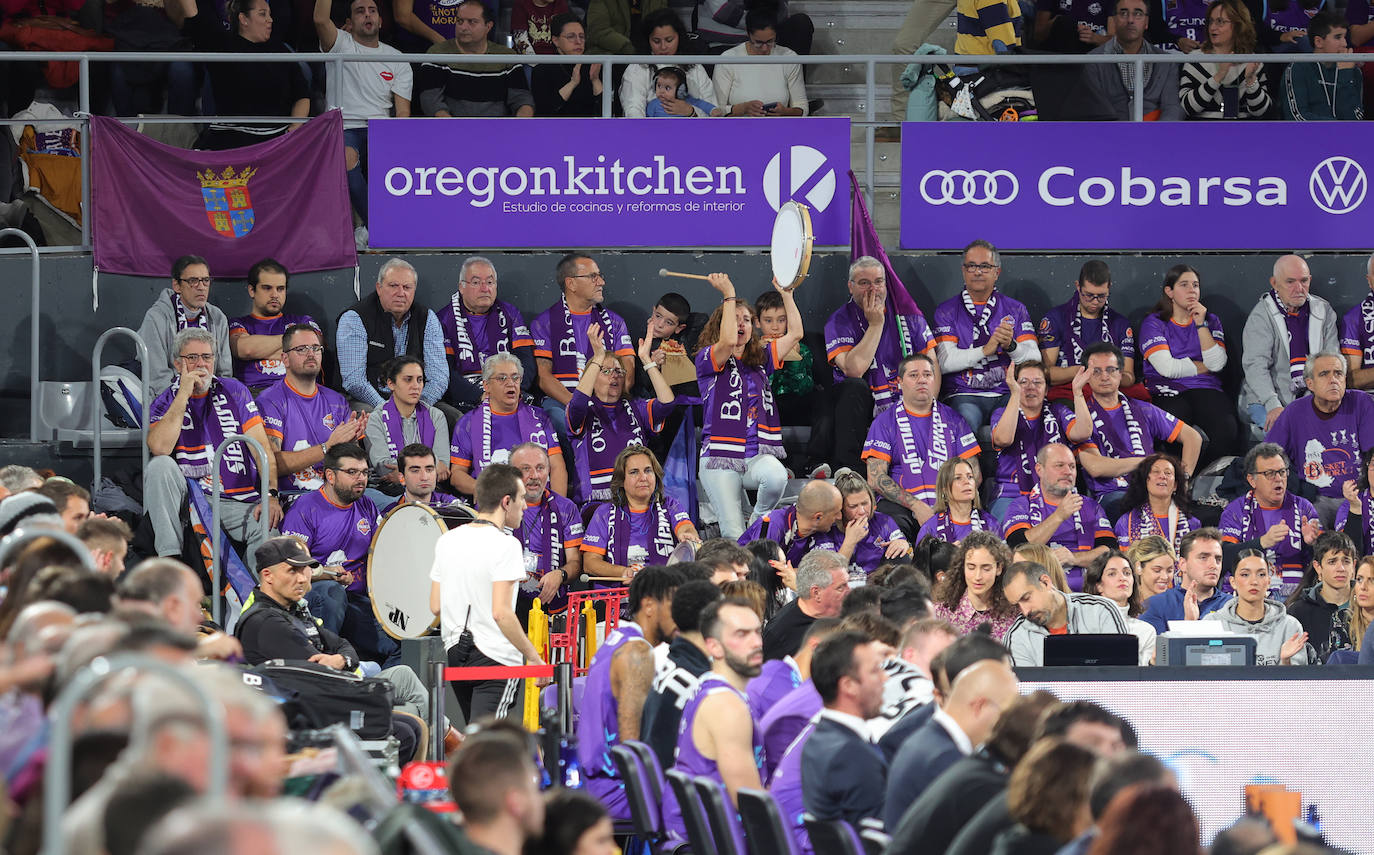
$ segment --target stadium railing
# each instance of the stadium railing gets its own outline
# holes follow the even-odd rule
[[[0,126],[77,124],[82,130],[82,245],[41,248],[46,252],[90,251],[91,245],[90,200],[90,165],[86,154],[91,104],[90,70],[93,63],[235,63],[294,62],[325,65],[336,74],[348,62],[374,63],[403,61],[449,65],[562,65],[600,63],[604,80],[612,80],[616,67],[662,63],[663,57],[648,55],[588,55],[406,54],[388,55],[385,60],[363,55],[306,53],[240,54],[184,52],[15,52],[4,53],[5,62],[76,62],[78,66],[78,110],[69,120],[0,119]],[[966,56],[958,55],[882,55],[752,56],[692,55],[700,63],[714,65],[840,65],[864,68],[865,92],[863,116],[849,118],[864,131],[865,165],[860,181],[870,204],[873,198],[876,127],[894,122],[880,119],[876,105],[879,93],[878,66],[957,63],[982,67],[996,66],[1134,64],[1133,121],[1144,121],[1145,65],[1179,65],[1199,60],[1195,55],[1169,52],[1152,54],[1070,55],[1051,54]],[[1324,54],[1207,54],[1207,62],[1283,64],[1341,61],[1363,63],[1360,53],[1335,57]],[[286,117],[150,116],[116,118],[128,124],[201,124],[225,118],[244,124],[280,124]],[[606,86],[601,95],[602,118],[613,118],[614,88]],[[0,249],[0,255],[14,251]]]

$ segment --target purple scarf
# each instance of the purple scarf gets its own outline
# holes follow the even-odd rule
[[[1126,436],[1122,437],[1114,425],[1107,420],[1104,409],[1090,393],[1086,399],[1092,418],[1095,433],[1099,439],[1100,451],[1103,456],[1108,458],[1141,457],[1146,455],[1143,430],[1130,402],[1124,395],[1118,393],[1118,403],[1124,417],[1126,429]],[[1123,487],[1127,484],[1125,476],[1117,476],[1112,482]]]
[[[934,533],[938,538],[947,542],[956,543],[962,539],[959,534],[951,514],[947,511],[942,511],[934,515],[935,522]],[[973,508],[970,514],[969,527],[971,531],[990,531],[990,527],[979,509]]]
[[[381,411],[381,418],[385,432],[389,457],[399,461],[400,451],[406,444],[404,439],[403,424],[404,420],[395,404],[393,395],[385,401]],[[434,444],[435,428],[427,406],[422,402],[418,402],[414,412],[420,442],[432,449]]]
[[[190,429],[197,431],[202,447],[194,451],[178,450],[175,454],[179,469],[187,478],[204,478],[211,475],[211,465],[215,449],[230,434],[240,432],[241,428],[238,417],[231,406],[223,385],[217,377],[212,377],[208,393],[209,401],[214,418],[198,425],[190,424]],[[232,446],[224,451],[227,460],[235,450],[246,454],[242,446]],[[179,388],[181,376],[177,374],[170,388],[174,396]],[[189,428],[183,421],[183,432]]]
[[[1243,543],[1260,537],[1264,532],[1258,524],[1260,507],[1252,489],[1245,494],[1242,510],[1241,530],[1238,541]],[[1286,539],[1288,545],[1294,554],[1300,554],[1304,546],[1302,529],[1304,520],[1298,503],[1289,493],[1285,493],[1284,501],[1292,501],[1292,519],[1289,523],[1289,532]],[[1278,567],[1280,563],[1272,546],[1266,551],[1273,566]]]
[[[470,448],[481,454],[474,461],[473,471],[474,475],[483,466],[487,465],[492,459],[493,448],[492,421],[493,412],[489,403],[484,401],[476,413],[476,418],[469,419]],[[524,404],[518,404],[515,413],[522,442],[534,442],[549,448],[550,440],[534,408]]]
[[[645,545],[645,555],[642,560],[645,565],[662,563],[666,560],[676,545],[671,520],[663,500],[651,504],[647,512],[654,516],[650,542]],[[616,559],[610,563],[627,566],[631,563],[628,551],[632,548],[630,533],[631,516],[628,508],[610,503],[610,523],[608,530],[607,555]]]
[[[711,438],[704,455],[709,469],[726,469],[743,472],[746,467],[745,455],[749,433],[756,433],[758,453],[784,458],[786,454],[781,438],[781,430],[768,379],[761,367],[743,366],[732,355],[710,385],[709,395],[703,408],[704,420],[703,431]],[[746,371],[758,373],[762,404],[761,417],[756,421],[750,421],[746,405]],[[765,358],[770,358],[771,343],[765,350]]]
[[[208,304],[201,309],[199,315],[193,320],[188,317],[187,309],[177,293],[172,292],[170,298],[176,321],[176,331],[179,332],[189,328],[210,329],[209,322]]]
[[[455,370],[462,375],[481,374],[483,358],[501,352],[508,352],[512,341],[512,331],[516,325],[502,302],[496,300],[486,316],[489,320],[485,327],[485,340],[481,347],[474,347],[473,338],[468,319],[471,315],[463,305],[460,293],[455,293],[450,304],[455,330]],[[491,321],[492,317],[499,322],[499,328],[494,330]]]
[[[609,405],[592,395],[589,399],[584,441],[588,472],[587,497],[592,500],[605,501],[611,498],[610,483],[616,458],[622,449],[632,444],[643,445],[646,431],[630,401],[624,397]]]
[[[1172,537],[1170,532],[1162,529],[1148,502],[1128,514],[1127,521],[1127,539],[1133,543],[1147,536],[1157,535],[1165,539],[1175,550],[1179,549],[1182,538],[1191,532],[1187,515],[1171,501],[1170,509],[1174,517]]]
[[[543,574],[562,566],[562,543],[559,533],[559,517],[549,493],[547,487],[538,507],[537,513],[532,514],[528,506],[524,515],[521,528],[522,539],[528,544],[533,540],[533,533],[530,523],[537,518],[543,526],[543,531],[548,539],[547,550],[544,557],[548,564],[540,574],[541,579]]]
[[[562,342],[570,339],[576,342],[576,374],[580,377],[586,365],[585,343],[576,341],[570,308],[565,295],[559,299],[562,310],[561,326],[555,326],[558,322],[558,314],[550,312],[550,337],[552,341]],[[608,353],[614,354],[615,346],[611,314],[602,304],[595,304],[591,309],[596,315]],[[554,355],[555,361],[559,355],[559,351],[555,350]]]

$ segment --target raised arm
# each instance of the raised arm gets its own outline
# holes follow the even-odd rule
[[[712,365],[724,365],[740,342],[737,321],[734,314],[736,299],[734,286],[728,275],[723,273],[709,273],[711,286],[723,296],[723,307],[717,342],[711,346]],[[731,316],[727,318],[727,311]]]
[[[652,333],[652,318],[645,335],[638,343],[637,354],[655,393],[656,400],[665,405],[673,403],[675,399],[675,394],[662,375],[660,367],[652,358],[651,346],[653,338]]]
[[[780,359],[788,353],[802,340],[804,333],[803,322],[792,290],[782,288],[774,278],[772,285],[781,295],[784,305],[788,326],[788,332],[779,338],[774,346]]]
[[[330,18],[331,0],[316,0],[313,10],[313,21],[322,52],[327,52],[331,51],[338,37],[338,30]]]

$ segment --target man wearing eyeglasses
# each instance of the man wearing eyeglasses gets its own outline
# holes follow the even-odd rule
[[[228,436],[241,433],[258,442],[265,451],[269,446],[261,418],[249,390],[234,378],[216,376],[215,338],[206,330],[191,327],[178,333],[171,343],[178,372],[170,386],[153,400],[149,408],[148,447],[151,455],[144,474],[144,505],[152,524],[156,555],[181,557],[183,518],[193,482],[208,496],[213,487],[212,463],[216,447]],[[269,527],[275,527],[283,517],[275,488],[267,498],[259,495],[259,466],[266,466],[269,484],[276,480],[273,457],[257,461],[242,443],[227,446],[218,462],[222,488],[216,519],[230,538],[246,543],[250,569],[256,548],[264,541],[259,521],[263,512],[269,513]],[[209,525],[208,507],[201,520]]]
[[[1222,512],[1219,523],[1226,567],[1234,567],[1237,555],[1242,549],[1253,548],[1267,552],[1280,577],[1279,598],[1285,597],[1297,587],[1311,558],[1311,545],[1322,531],[1319,515],[1311,502],[1287,490],[1291,463],[1282,447],[1272,442],[1264,442],[1251,449],[1243,460],[1250,491],[1231,502]]]
[[[377,624],[368,594],[366,571],[367,556],[380,514],[372,500],[364,495],[367,486],[369,467],[366,452],[356,442],[347,442],[331,447],[323,460],[325,483],[319,490],[303,495],[293,503],[281,526],[282,535],[295,535],[305,542],[311,554],[321,565],[316,575],[323,578],[305,595],[312,612],[328,622],[327,615],[337,610],[339,600],[343,599],[342,622],[337,632],[352,643],[362,659],[379,662],[385,667],[399,664],[400,648]]]
[[[274,452],[279,490],[315,491],[325,484],[323,461],[330,447],[347,442],[358,442],[364,436],[368,418],[367,413],[352,413],[344,395],[317,383],[323,359],[322,336],[312,323],[289,325],[278,339],[286,376],[258,395],[257,404]]]
[[[555,280],[562,291],[561,299],[533,320],[530,326],[533,337],[538,386],[545,396],[543,406],[561,437],[567,437],[566,408],[592,354],[587,337],[587,329],[593,321],[598,324],[606,350],[619,360],[626,372],[625,387],[632,388],[634,381],[634,347],[624,319],[602,305],[606,281],[596,261],[586,254],[571,253],[561,258],[555,271]]]
[[[568,475],[563,453],[557,441],[551,420],[544,411],[525,403],[520,395],[522,365],[512,354],[499,353],[485,360],[482,377],[486,398],[479,407],[461,418],[453,430],[450,446],[449,477],[456,492],[474,497],[477,478],[483,468],[494,463],[508,463],[511,449],[521,444],[532,442],[549,449],[550,488],[557,494],[568,497]]]
[[[1102,341],[1116,345],[1122,352],[1121,389],[1126,396],[1142,400],[1149,400],[1143,385],[1138,385],[1135,370],[1137,351],[1135,337],[1128,319],[1108,305],[1112,284],[1111,271],[1104,261],[1093,259],[1083,264],[1075,284],[1075,295],[1067,302],[1050,310],[1039,324],[1039,344],[1051,387],[1046,398],[1051,402],[1069,400],[1073,394],[1069,384],[1081,369],[1085,348]]]
[[[531,392],[538,375],[534,359],[534,340],[521,313],[514,305],[498,299],[498,277],[492,261],[479,255],[465,259],[460,272],[459,285],[448,306],[438,313],[450,372],[445,400],[466,413],[481,403],[484,392],[481,380],[482,366],[487,358],[498,352],[514,353],[522,365],[522,391]]]
[[[1001,268],[999,253],[987,240],[975,240],[966,247],[962,256],[964,291],[939,305],[934,314],[934,332],[946,396],[945,400],[975,432],[988,423],[991,412],[1005,403],[1008,392],[1007,376],[1012,365],[1040,359],[1038,340],[1025,305],[995,290]]]
[[[1115,25],[1114,36],[1090,52],[1094,54],[1134,55],[1160,53],[1161,49],[1150,44],[1145,36],[1149,23],[1149,0],[1117,0],[1113,17]],[[1084,71],[1084,80],[1119,121],[1131,120],[1136,68],[1133,62],[1123,61],[1118,63],[1089,65]],[[1144,120],[1149,121],[1182,121],[1185,117],[1179,98],[1179,65],[1167,64],[1144,64],[1143,99]]]
[[[234,376],[250,388],[255,396],[282,378],[286,373],[282,349],[282,334],[290,325],[303,324],[318,327],[309,315],[284,314],[282,310],[286,299],[289,274],[281,263],[269,257],[254,264],[248,271],[247,286],[252,306],[250,314],[229,320],[229,346],[234,358]]]
[[[229,323],[223,311],[208,302],[212,279],[205,259],[196,255],[185,255],[175,260],[171,273],[171,287],[164,290],[146,312],[138,331],[148,350],[150,392],[156,395],[169,387],[180,372],[176,364],[177,353],[172,346],[174,337],[183,330],[190,328],[204,329],[213,336],[214,363],[220,376],[231,376],[231,354],[228,335]]]
[[[1201,448],[1201,436],[1195,429],[1153,404],[1129,399],[1120,392],[1122,356],[1114,344],[1099,342],[1085,350],[1084,361],[1089,393],[1083,397],[1084,405],[1076,405],[1076,420],[1087,417],[1092,425],[1092,436],[1077,448],[1080,462],[1087,475],[1088,488],[1111,519],[1125,511],[1121,506],[1128,484],[1127,476],[1135,470],[1144,458],[1154,453],[1156,443],[1181,443],[1181,460],[1185,476],[1190,478],[1195,471]]]

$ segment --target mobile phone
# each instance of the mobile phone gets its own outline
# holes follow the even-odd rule
[[[777,109],[779,106],[779,102],[772,102],[763,105],[763,110],[767,112]]]

